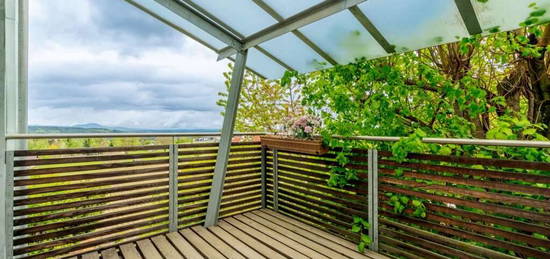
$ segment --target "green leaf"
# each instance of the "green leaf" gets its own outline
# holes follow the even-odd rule
[[[361,225],[352,225],[352,232],[357,233],[361,231],[362,230],[360,226]]]
[[[361,242],[364,242],[365,244],[369,244],[371,243],[371,239],[368,235],[362,234],[361,237]]]
[[[398,168],[396,169],[395,170],[395,175],[400,177],[401,176],[403,175],[404,171],[404,169],[402,168]]]
[[[537,131],[537,130],[533,128],[531,128],[523,130],[522,134],[523,133],[525,135],[532,135],[538,132]]]
[[[363,242],[360,242],[357,247],[358,251],[362,253],[365,251],[365,246],[367,245]]]

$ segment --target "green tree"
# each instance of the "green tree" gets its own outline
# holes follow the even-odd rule
[[[266,80],[247,70],[244,77],[237,117],[236,118],[236,131],[249,132],[259,131],[274,132],[279,131],[285,125],[289,118],[295,117],[304,113],[301,105],[300,84],[296,82],[291,82],[283,87],[278,80]],[[219,93],[220,99],[216,102],[220,106],[225,107],[230,86],[231,72],[224,73],[226,87],[227,91]],[[232,71],[232,65],[229,65],[229,70]]]
[[[361,59],[350,65],[340,66],[308,75],[308,84],[303,87],[303,105],[322,116],[325,123],[327,133],[343,135],[384,135],[405,136],[420,130],[431,136],[492,138],[503,139],[531,139],[544,140],[550,136],[550,80],[548,76],[547,48],[550,38],[550,26],[535,26],[511,32],[498,33],[484,38],[480,36],[464,39],[460,42],[443,45],[369,61]]]

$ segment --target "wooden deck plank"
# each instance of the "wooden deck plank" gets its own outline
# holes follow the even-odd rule
[[[180,232],[189,242],[190,243],[208,258],[227,258],[223,255],[217,250],[205,241],[198,235],[190,229],[188,228],[186,229],[180,230]]]
[[[120,259],[117,248],[111,248],[101,251],[101,253],[102,259]]]
[[[351,258],[355,258],[359,259],[364,258],[366,256],[361,254],[355,250],[350,249],[335,242],[328,236],[321,236],[305,229],[299,227],[264,212],[259,211],[255,211],[254,214],[274,223],[289,231],[292,231],[298,234],[316,242],[341,254],[347,256]]]
[[[268,228],[296,241],[301,243],[310,248],[330,258],[338,258],[346,255],[341,254],[336,251],[330,249],[322,244],[318,243],[314,240],[309,239],[307,236],[303,236],[295,232],[291,229],[288,229],[282,226],[271,220],[268,220],[257,215],[253,213],[247,213],[243,215],[263,225]],[[317,240],[320,238],[316,238]],[[325,240],[329,242],[329,240]],[[345,256],[349,258],[351,257]]]
[[[225,218],[224,220],[242,231],[249,234],[263,243],[275,249],[279,252],[284,254],[291,258],[308,258],[308,257],[280,242],[270,237],[239,221],[234,218]]]
[[[239,252],[228,245],[223,241],[213,234],[208,230],[205,228],[201,226],[196,226],[191,228],[193,231],[201,237],[208,243],[215,248],[220,251],[223,251],[223,255],[230,259],[244,259],[246,258],[239,253]]]
[[[185,259],[181,255],[171,244],[166,238],[163,234],[158,236],[152,237],[151,239],[160,252],[165,258],[176,259]]]
[[[358,253],[356,249],[356,244],[344,239],[314,227],[298,221],[289,217],[273,211],[265,209],[259,211],[284,221],[297,227],[315,234],[332,241],[348,249],[347,254],[351,249],[354,253]],[[387,257],[381,255],[375,252],[369,250],[365,250],[365,255],[371,258],[383,259],[387,259]]]
[[[145,239],[136,242],[141,252],[146,259],[163,259],[162,257],[155,247],[149,239]]]
[[[204,257],[186,240],[177,232],[173,232],[166,234],[167,237],[174,245],[185,258],[192,259],[203,259]]]
[[[83,255],[82,254],[82,259],[98,259],[100,258],[100,254],[96,251],[92,251],[94,252],[87,253]]]
[[[265,226],[243,215],[238,215],[233,217],[234,218],[264,234],[274,239],[303,254],[312,258],[322,258],[329,259],[326,256],[302,244]]]
[[[261,259],[266,258],[260,254],[227,232],[221,228],[217,226],[213,226],[208,228],[208,230],[231,246],[232,247],[248,258],[254,258]]]
[[[244,232],[236,228],[230,224],[222,220],[218,224],[218,226],[235,237],[255,250],[262,255],[267,258],[281,259],[285,259],[286,257],[274,250],[255,239]]]
[[[132,243],[128,243],[120,246],[119,247],[124,259],[140,259],[142,258],[138,251],[136,247],[136,244]]]
[[[330,233],[276,212],[264,209],[245,213],[221,220],[218,225],[207,228],[196,226],[180,230],[180,232],[174,232],[156,236],[106,249],[92,252],[71,259],[137,259],[184,259],[225,258],[234,259],[257,258],[261,259],[268,258],[282,259],[289,258],[316,258],[323,259],[334,258],[363,259],[367,258],[384,259],[389,258],[369,250],[366,254],[357,253],[355,244]]]

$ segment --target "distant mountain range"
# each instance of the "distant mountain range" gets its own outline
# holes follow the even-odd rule
[[[79,124],[71,126],[51,126],[33,125],[29,125],[29,133],[96,133],[178,133],[201,132],[217,132],[220,130],[214,129],[145,129],[139,128],[117,127],[106,126],[95,123],[88,123],[84,124]]]

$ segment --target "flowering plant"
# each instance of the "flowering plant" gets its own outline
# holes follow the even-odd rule
[[[290,120],[289,128],[289,135],[302,139],[312,139],[315,133],[317,133],[321,123],[319,119],[313,116],[308,115],[304,115],[294,120]]]

